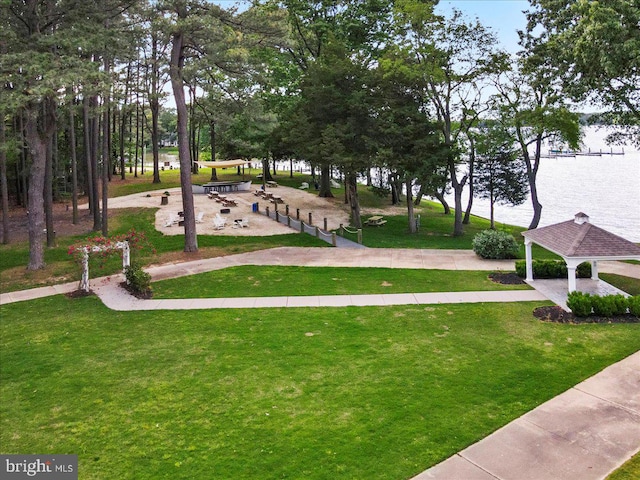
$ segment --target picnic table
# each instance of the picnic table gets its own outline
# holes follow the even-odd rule
[[[270,201],[275,204],[284,203],[284,202],[281,196],[275,195],[271,195],[271,199]]]
[[[383,225],[388,221],[384,220],[383,216],[373,216],[368,219],[367,218],[366,224],[370,226],[381,226]]]
[[[278,187],[278,183],[274,181],[267,181],[266,184],[270,187],[274,187],[272,188]]]

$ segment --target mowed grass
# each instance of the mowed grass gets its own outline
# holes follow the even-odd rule
[[[640,324],[564,325],[538,322],[530,313],[538,303],[376,307],[359,308],[118,312],[107,310],[96,297],[72,299],[60,296],[2,306],[0,329],[0,447],[3,453],[78,453],[80,479],[182,479],[205,478],[227,479],[284,478],[327,479],[353,478],[406,479],[453,454],[529,410],[637,350],[640,343]]]
[[[320,295],[344,295],[410,293],[458,291],[478,291],[514,289],[530,289],[529,285],[502,285],[492,281],[488,276],[492,272],[482,271],[459,271],[407,269],[372,268],[261,266],[250,265],[223,269],[181,278],[153,282],[154,298],[205,298]]]

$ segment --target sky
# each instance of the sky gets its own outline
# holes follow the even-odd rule
[[[528,10],[530,5],[528,0],[441,0],[436,8],[436,12],[445,15],[451,12],[453,8],[460,10],[467,16],[473,19],[477,17],[484,26],[490,27],[498,37],[503,47],[513,54],[519,49],[517,30],[524,30],[526,26],[526,19],[523,11]]]

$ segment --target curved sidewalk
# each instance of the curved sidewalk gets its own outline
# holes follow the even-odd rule
[[[484,270],[488,271],[503,270],[514,270],[514,260],[482,260],[471,250],[399,249],[346,249],[307,247],[278,247],[270,249],[193,261],[158,265],[145,268],[151,275],[153,280],[159,280],[206,272],[241,265],[329,266],[336,267],[364,267],[463,270]],[[78,288],[78,282],[68,283],[0,294],[0,305],[72,292]],[[634,278],[640,278],[640,265],[634,265],[618,262],[602,262],[600,271],[616,273]],[[110,276],[90,280],[93,289]]]

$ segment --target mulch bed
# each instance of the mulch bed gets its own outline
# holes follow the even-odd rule
[[[586,317],[576,317],[572,312],[568,312],[557,306],[545,306],[535,308],[533,312],[534,317],[541,320],[550,322],[561,323],[579,324],[586,323],[601,323],[605,324],[618,323],[640,323],[640,318],[630,314],[616,316],[614,317],[604,317],[593,315]]]
[[[78,290],[73,291],[65,294],[68,298],[80,298],[95,295],[93,291],[92,290],[86,291],[78,289]]]
[[[525,284],[524,280],[515,273],[511,272],[495,272],[490,274],[489,273],[489,278],[493,281],[497,283],[508,285],[512,285]]]
[[[142,300],[151,299],[153,294],[151,290],[147,290],[146,292],[141,292],[132,288],[132,287],[125,282],[120,282],[120,286],[126,290],[133,296],[139,299],[144,299]]]

